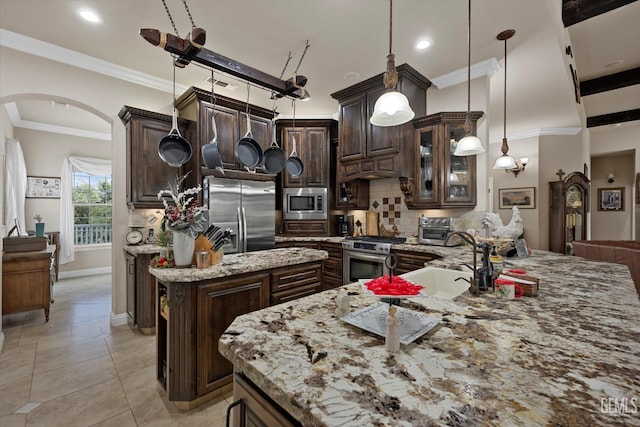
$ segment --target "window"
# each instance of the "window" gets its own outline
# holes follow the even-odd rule
[[[72,200],[74,208],[74,239],[75,245],[103,244],[112,242],[112,193],[111,176],[98,176],[82,172],[73,171],[73,177]]]

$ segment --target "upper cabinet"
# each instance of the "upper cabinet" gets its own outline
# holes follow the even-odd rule
[[[386,90],[383,84],[383,73],[355,85],[330,95],[339,102],[338,159],[337,178],[339,182],[362,178],[374,178],[407,176],[413,169],[412,146],[414,126],[410,123],[392,127],[379,127],[371,125],[369,121],[374,109],[375,102]],[[431,86],[431,82],[406,63],[397,67],[398,75],[397,90],[407,96],[412,109],[418,117],[426,114],[426,91]]]
[[[302,161],[304,168],[303,173],[297,177],[292,176],[284,170],[282,177],[283,187],[287,188],[296,187],[321,187],[330,188],[332,179],[335,175],[335,141],[337,137],[337,121],[328,119],[326,120],[296,120],[294,128],[292,120],[279,120],[277,125],[280,136],[280,144],[287,157],[291,155],[293,148],[293,141],[295,137],[297,155]]]
[[[409,175],[401,178],[401,188],[405,196],[405,202],[408,207],[420,209],[429,208],[475,207],[477,201],[476,188],[476,156],[453,156],[458,141],[465,136],[464,125],[466,112],[443,112],[419,118],[412,121],[415,129],[412,147],[412,156],[414,160],[414,171]],[[472,112],[473,129],[471,133],[475,134],[477,121],[484,114],[481,112]]]
[[[201,154],[201,147],[213,139],[212,115],[216,123],[218,147],[225,172],[232,171],[226,175],[230,177],[248,177],[250,172],[253,179],[258,178],[254,172],[264,175],[264,171],[258,166],[255,170],[250,171],[235,158],[235,143],[247,133],[247,104],[243,102],[222,96],[216,95],[215,113],[210,92],[195,87],[191,87],[177,99],[176,104],[180,117],[185,118],[197,123],[197,133],[195,139],[191,141],[193,148],[193,157],[189,163],[194,172],[196,182],[201,182],[202,168],[206,174],[214,174],[214,170],[207,170],[204,165]],[[257,106],[249,105],[249,118],[253,139],[257,141],[263,151],[269,147],[272,139],[272,124],[273,112]]]
[[[128,106],[124,106],[118,114],[126,128],[126,150],[127,154],[126,167],[126,179],[127,203],[135,208],[162,208],[162,201],[158,200],[157,195],[160,190],[167,188],[168,181],[173,177],[185,174],[190,168],[188,163],[179,168],[171,167],[160,158],[158,152],[159,141],[169,133],[172,127],[172,120],[171,116],[148,111]],[[192,141],[194,124],[180,118],[178,122],[179,131],[188,141]]]

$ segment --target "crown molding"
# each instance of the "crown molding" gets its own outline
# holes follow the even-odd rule
[[[4,104],[10,120],[14,128],[22,128],[45,132],[48,132],[94,139],[111,141],[111,133],[105,133],[61,126],[38,122],[35,122],[21,119],[17,106],[15,102],[12,102]]]
[[[432,83],[439,89],[443,89],[467,81],[468,68],[465,67],[432,79],[431,78]],[[488,59],[471,65],[471,79],[473,79],[484,76],[491,77],[501,68],[500,63],[494,58],[490,58]]]
[[[128,82],[158,90],[169,93],[173,93],[173,81],[162,79],[125,67],[49,43],[6,30],[0,28],[0,45],[9,48],[58,62],[84,69]],[[183,92],[190,87],[176,83],[176,91]]]
[[[550,136],[556,136],[577,135],[583,129],[580,127],[572,127],[570,128],[557,128],[535,129],[528,130],[516,132],[507,135],[508,140],[517,140],[529,138],[533,137]],[[490,136],[490,143],[501,143],[504,136]]]

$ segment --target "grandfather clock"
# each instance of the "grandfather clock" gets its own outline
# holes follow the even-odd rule
[[[589,195],[590,181],[582,172],[572,172],[562,181],[562,169],[558,174],[561,180],[550,182],[550,199],[549,240],[549,250],[555,252],[574,255],[572,241],[577,240],[586,240],[587,224],[587,213],[589,209]]]

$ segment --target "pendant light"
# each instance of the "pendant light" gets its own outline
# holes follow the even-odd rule
[[[398,81],[398,75],[395,66],[395,56],[392,52],[392,4],[393,0],[390,0],[389,51],[387,58],[387,67],[383,79],[384,85],[387,91],[378,98],[374,106],[374,111],[370,119],[370,123],[375,126],[387,127],[400,125],[406,123],[414,118],[415,114],[411,108],[408,100],[405,95],[399,92],[394,89]]]
[[[502,155],[496,159],[493,169],[503,169],[503,170],[515,168],[516,164],[513,158],[507,154],[509,149],[507,141],[506,130],[506,92],[507,70],[507,40],[515,34],[515,30],[511,29],[500,32],[497,36],[497,40],[504,40],[505,58],[505,62],[504,69],[505,67],[504,86],[504,134],[501,149]]]
[[[472,123],[470,109],[470,75],[471,61],[470,57],[471,53],[471,0],[468,0],[468,95],[468,99],[467,112],[464,125],[465,135],[457,144],[454,154],[456,156],[469,156],[484,153],[484,149],[480,140],[477,136],[472,135]]]

